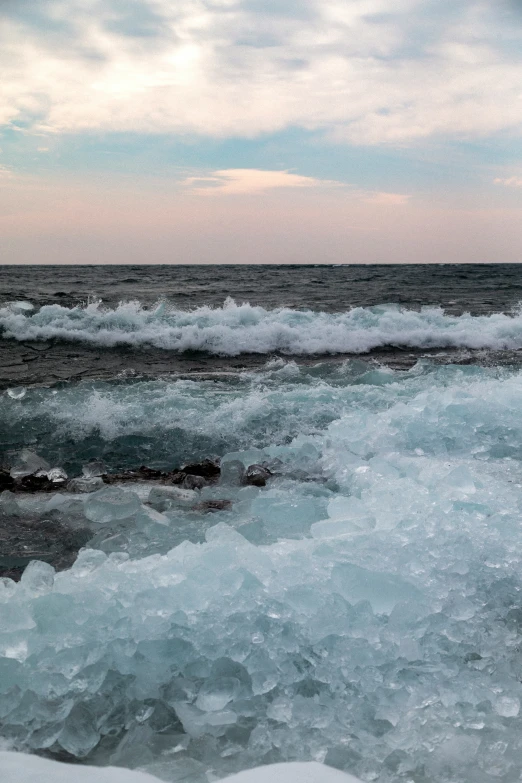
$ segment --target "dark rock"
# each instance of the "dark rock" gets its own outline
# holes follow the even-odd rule
[[[165,473],[159,470],[150,468],[144,465],[143,465],[138,469],[138,473],[145,478],[150,480],[159,479],[165,476]]]
[[[173,484],[178,486],[182,486],[187,476],[185,472],[179,470],[175,470],[167,474],[165,484]]]
[[[470,652],[465,655],[464,660],[465,663],[481,661],[483,657],[479,654],[475,652]]]
[[[9,472],[4,470],[0,470],[0,492],[7,490],[12,490],[15,485],[15,480],[11,477]]]
[[[245,478],[245,483],[254,486],[265,486],[267,481],[272,475],[271,471],[259,464],[254,464],[247,467]]]
[[[209,500],[203,501],[199,503],[192,507],[192,510],[198,511],[206,513],[213,513],[219,511],[232,509],[232,502],[227,499],[217,499],[215,500]]]
[[[136,469],[125,470],[114,473],[108,473],[98,476],[107,485],[126,482],[155,481],[165,484],[173,484],[189,489],[197,489],[216,482],[220,475],[220,468],[217,462],[210,460],[204,460],[203,462],[188,465],[181,469],[176,469],[166,472],[143,465]],[[50,480],[46,474],[35,473],[15,480],[4,470],[0,470],[0,492],[6,489],[16,492],[46,492],[59,491],[62,486],[66,487],[66,479],[60,480]],[[83,475],[82,480],[87,478]]]
[[[25,492],[42,492],[57,491],[58,488],[56,483],[52,481],[45,475],[39,475],[31,474],[21,478],[20,480],[16,482],[16,489]]]
[[[218,462],[213,460],[205,459],[200,463],[190,464],[183,467],[182,471],[187,474],[204,477],[210,483],[217,481],[220,475],[220,467]]]
[[[137,469],[121,471],[121,472],[109,474],[105,473],[100,477],[103,479],[104,483],[111,484],[129,481],[153,481],[167,478],[169,474],[163,472],[159,470],[153,469],[143,465]]]

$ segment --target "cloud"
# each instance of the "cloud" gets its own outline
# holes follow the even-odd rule
[[[0,9],[4,17],[0,56],[0,124],[14,124],[31,132],[66,133],[91,132],[135,132],[248,138],[296,127],[322,132],[347,143],[406,145],[432,136],[479,137],[506,131],[519,134],[522,128],[522,62],[517,54],[522,44],[522,26],[514,23],[515,13],[483,0],[457,4],[448,0],[307,0],[143,0],[45,0],[23,3],[5,0]]]
[[[507,178],[495,178],[494,183],[514,188],[522,187],[522,177],[518,176],[512,176]]]
[[[251,169],[229,169],[212,172],[206,175],[192,176],[181,181],[181,186],[190,194],[209,197],[255,195],[262,194],[275,190],[302,189],[320,189],[331,194],[337,189],[341,189],[343,195],[337,203],[348,205],[358,201],[371,205],[388,207],[406,205],[412,197],[408,194],[379,191],[365,191],[342,182],[303,176],[286,171]]]
[[[230,169],[212,172],[208,177],[203,176],[189,177],[183,181],[182,185],[189,188],[192,193],[199,195],[211,196],[220,195],[241,195],[261,193],[272,189],[291,188],[307,188],[327,185],[336,187],[339,183],[302,176],[285,171],[270,171],[254,169]]]

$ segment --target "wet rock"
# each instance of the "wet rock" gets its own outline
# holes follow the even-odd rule
[[[260,487],[265,486],[267,481],[272,474],[269,469],[258,464],[254,464],[247,467],[245,478],[245,483],[251,485]]]
[[[151,480],[159,479],[165,476],[166,474],[160,470],[150,468],[144,465],[143,465],[138,469],[138,473],[146,479]]]
[[[141,466],[137,469],[128,470],[110,474],[104,473],[101,477],[106,484],[112,484],[130,481],[134,482],[139,481],[151,481],[167,479],[169,475],[161,471],[149,468],[146,466]]]
[[[46,472],[42,472],[41,474],[34,474],[25,476],[15,483],[15,491],[30,492],[47,492],[56,491],[56,485],[53,481],[49,479]]]
[[[174,470],[166,475],[164,483],[168,484],[172,484],[178,486],[182,486],[187,476],[187,474],[182,471],[178,470]]]
[[[166,485],[173,485],[192,490],[201,488],[218,480],[220,475],[220,468],[218,463],[212,460],[208,460],[186,466],[182,469],[176,469],[166,472],[143,465],[136,469],[125,470],[114,473],[107,473],[104,463],[94,459],[82,468],[83,476],[73,478],[67,483],[67,474],[60,468],[51,468],[44,462],[45,468],[40,468],[29,474],[15,477],[5,470],[0,470],[0,491],[7,489],[17,492],[46,492],[55,491],[61,484],[72,492],[88,492],[101,488],[102,483],[110,485],[128,482],[157,482]],[[26,465],[33,459],[29,456]],[[33,455],[39,460],[39,456]]]
[[[206,459],[199,463],[190,464],[183,467],[182,471],[187,474],[201,477],[210,483],[216,482],[219,478],[221,472],[219,463],[214,460]]]
[[[12,490],[15,485],[15,480],[13,479],[8,471],[0,469],[0,492],[7,490]]]

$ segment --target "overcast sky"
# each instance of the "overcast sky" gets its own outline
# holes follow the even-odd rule
[[[485,2],[445,0],[0,0],[0,263],[228,263],[485,262],[522,262],[522,1]]]

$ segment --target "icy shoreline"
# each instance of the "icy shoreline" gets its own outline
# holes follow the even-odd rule
[[[210,769],[217,779],[263,763],[313,759],[379,783],[420,780],[436,783],[510,783],[519,773],[522,744],[521,642],[522,374],[510,369],[419,365],[407,374],[352,365],[306,369],[282,361],[234,383],[160,382],[68,387],[0,396],[1,417],[12,444],[32,449],[73,477],[91,458],[104,459],[111,470],[126,470],[143,462],[160,473],[213,454],[220,455],[225,480],[194,490],[147,481],[106,486],[93,493],[6,493],[0,501],[4,515],[92,525],[96,534],[70,569],[56,572],[48,565],[34,563],[18,583],[0,579],[0,717],[8,747],[104,766],[116,765],[187,783],[207,783]],[[264,486],[242,485],[242,470],[266,460],[280,460],[285,467]],[[212,514],[203,513],[203,504],[232,501]]]

